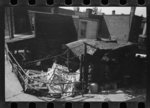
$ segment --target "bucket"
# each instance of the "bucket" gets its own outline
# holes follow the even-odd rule
[[[98,84],[96,83],[90,83],[89,88],[90,93],[93,94],[98,93]]]

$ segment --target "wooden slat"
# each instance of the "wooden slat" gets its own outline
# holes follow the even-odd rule
[[[36,37],[33,35],[26,35],[21,34],[17,35],[14,35],[14,38],[12,39],[7,38],[10,36],[6,36],[5,41],[7,43],[11,43],[21,41],[28,39],[31,39]]]

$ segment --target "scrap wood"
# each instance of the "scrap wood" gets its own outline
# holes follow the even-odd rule
[[[43,84],[44,83],[40,83],[36,81],[35,81],[31,83],[28,83],[32,86],[42,86]]]
[[[32,70],[27,70],[26,74],[30,76],[32,75],[33,76],[45,76],[47,74],[45,72]]]
[[[33,74],[41,74],[44,73],[42,74],[46,73],[42,71],[31,70],[27,70],[28,73]]]
[[[67,73],[63,71],[61,71],[57,69],[55,69],[55,75],[57,75],[61,77],[65,80],[68,81],[66,80],[70,81],[70,79],[73,83],[75,81],[76,77],[77,74],[78,76],[78,73],[74,74],[75,73]]]
[[[31,85],[29,86],[33,89],[39,90],[44,89],[45,89],[45,90],[49,88],[45,87],[34,87]]]
[[[53,68],[49,68],[47,74],[47,80],[50,81],[51,81],[54,71],[54,69]]]
[[[47,85],[49,92],[47,92],[51,94],[52,93],[62,93],[62,90],[60,89],[62,89],[60,85],[52,85],[54,86]]]
[[[47,97],[41,96],[43,97],[37,97],[40,99],[47,102],[52,101],[54,101],[56,99],[52,97]]]
[[[55,92],[53,93],[58,92],[56,93],[60,92],[64,94],[70,96],[68,95],[72,95],[73,90],[74,86],[74,83],[73,85],[71,80],[69,81],[65,79],[61,76],[59,75],[61,74],[57,75],[55,74],[52,80],[52,85],[54,86],[49,87],[49,93],[51,93]],[[68,93],[69,92],[71,93]]]
[[[69,72],[68,68],[64,66],[54,63],[51,69],[50,67],[49,70],[47,73],[44,73],[40,72],[42,73],[33,70],[29,70],[25,73],[28,75],[29,79],[26,81],[28,89],[40,90],[44,89],[49,91],[48,92],[49,94],[54,93],[61,93],[61,94],[69,96],[73,94],[74,84],[75,82],[73,81],[78,81],[74,79],[76,79],[76,75],[80,76],[79,75],[79,73],[75,74],[73,73],[69,73]],[[68,72],[66,72],[67,70]]]
[[[60,70],[65,72],[69,72],[69,71],[68,67],[55,63],[54,63],[52,67],[52,69],[56,69],[56,68]]]

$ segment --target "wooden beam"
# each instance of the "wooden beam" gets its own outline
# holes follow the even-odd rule
[[[13,11],[13,7],[8,8],[10,9],[10,29],[11,27],[10,32],[10,38],[14,38],[14,20]]]
[[[7,21],[5,22],[8,24],[4,24],[8,26],[9,37],[10,39],[14,38],[14,29],[13,16],[13,8],[11,7],[7,7],[5,11],[6,16],[5,16]]]

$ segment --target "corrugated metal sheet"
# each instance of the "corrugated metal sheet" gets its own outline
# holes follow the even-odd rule
[[[127,43],[119,43],[109,42],[99,41],[92,39],[83,39],[81,40],[76,41],[66,44],[66,45],[70,50],[71,48],[71,50],[75,55],[80,56],[83,54],[84,54],[85,44],[85,43],[88,44],[87,47],[87,53],[92,54],[97,50],[95,49],[115,49],[129,45],[131,45],[133,44],[129,42]]]

